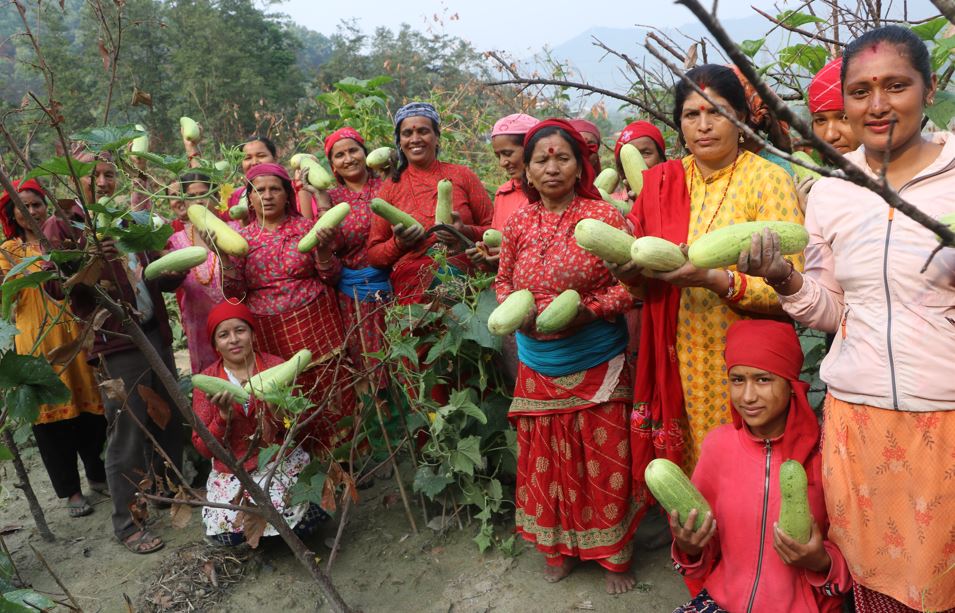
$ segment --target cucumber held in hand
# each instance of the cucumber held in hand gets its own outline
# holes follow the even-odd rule
[[[131,143],[131,153],[135,155],[148,152],[150,143],[148,133],[145,127],[141,124],[136,124],[134,128],[147,134],[134,138]]]
[[[619,176],[617,172],[614,168],[609,167],[602,170],[598,176],[594,179],[594,185],[600,190],[610,193],[616,188],[619,182]]]
[[[248,199],[246,195],[240,196],[239,202],[228,211],[230,219],[239,220],[247,218],[249,214],[249,210]]]
[[[580,220],[575,227],[574,234],[577,244],[586,251],[604,260],[620,265],[630,262],[631,258],[631,246],[636,238],[624,231],[609,225],[602,221],[588,218]]]
[[[686,258],[679,246],[663,238],[651,236],[643,236],[635,240],[631,247],[631,259],[638,265],[653,271],[668,272],[678,269],[686,263]]]
[[[482,236],[482,240],[485,245],[489,247],[496,248],[501,246],[503,240],[503,236],[501,232],[492,228],[487,229]]]
[[[386,146],[375,149],[366,156],[366,165],[374,170],[379,171],[388,166],[391,165],[392,156],[394,149],[391,147]]]
[[[249,393],[260,397],[277,391],[290,385],[298,375],[308,367],[313,356],[309,350],[304,349],[299,351],[287,361],[252,376],[243,387]]]
[[[698,513],[694,525],[694,530],[699,530],[707,513],[711,511],[710,506],[700,492],[692,483],[679,466],[664,458],[658,458],[651,461],[645,470],[645,480],[650,491],[663,508],[670,514],[673,510],[677,511],[680,525],[685,523],[691,510],[697,509]]]
[[[307,156],[302,158],[301,163],[301,167],[306,173],[306,179],[309,184],[319,190],[327,190],[335,186],[336,182],[332,174],[325,169],[314,156]]]
[[[792,167],[798,182],[808,178],[814,179],[818,179],[822,176],[817,172],[794,163],[793,162]],[[818,165],[807,152],[801,151],[797,151],[792,154],[792,158],[814,165]]]
[[[351,209],[349,204],[345,202],[341,202],[325,212],[299,242],[297,248],[300,253],[305,253],[314,249],[318,242],[317,236],[317,232],[326,228],[333,228],[338,227],[349,213]]]
[[[453,186],[450,180],[442,179],[437,183],[437,198],[435,212],[435,224],[447,224],[449,225],[453,223],[452,215],[453,207],[452,192],[453,194]]]
[[[500,336],[505,336],[519,329],[527,318],[536,308],[533,294],[526,288],[512,293],[492,312],[488,319],[488,328],[491,333]]]
[[[385,219],[392,225],[402,225],[405,229],[409,229],[415,225],[422,226],[414,217],[383,200],[379,198],[373,198],[370,204],[370,207],[373,213]]]
[[[543,334],[549,334],[557,332],[567,327],[577,316],[582,298],[576,290],[568,289],[559,294],[536,318],[536,330]]]
[[[779,235],[781,252],[785,255],[791,255],[801,253],[809,242],[809,235],[805,228],[797,223],[781,221],[755,221],[729,225],[710,232],[697,239],[689,248],[688,257],[691,263],[698,268],[714,269],[736,264],[741,252],[750,248],[752,233],[762,233],[766,227]]]
[[[230,227],[204,206],[196,204],[188,207],[187,214],[196,229],[202,233],[212,233],[217,247],[228,255],[239,256],[245,256],[248,251],[248,243],[241,235]]]
[[[194,374],[191,379],[193,387],[202,391],[211,397],[221,392],[226,391],[230,393],[237,402],[247,402],[250,397],[249,393],[241,387],[225,379],[199,374]]]
[[[778,522],[779,529],[798,542],[804,544],[810,541],[812,517],[809,505],[808,494],[808,479],[803,467],[797,460],[787,460],[781,465],[779,473],[781,500]]]
[[[643,171],[648,169],[645,161],[641,153],[635,146],[630,143],[626,143],[621,148],[619,157],[630,190],[635,196],[639,196],[643,188]]]
[[[180,128],[182,137],[186,140],[197,143],[201,140],[201,132],[198,124],[191,118],[184,116],[180,118]]]
[[[188,270],[205,262],[208,256],[209,251],[204,247],[200,246],[192,246],[175,250],[161,257],[147,265],[143,273],[145,279],[150,280],[158,277],[165,272],[180,272]]]

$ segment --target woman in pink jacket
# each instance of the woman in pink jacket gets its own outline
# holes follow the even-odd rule
[[[740,257],[739,268],[764,277],[777,291],[786,313],[803,324],[837,336],[821,367],[821,378],[829,385],[824,417],[823,470],[826,503],[832,525],[830,536],[843,552],[856,583],[854,590],[857,611],[949,610],[955,603],[955,530],[955,378],[952,374],[952,358],[955,354],[955,248],[937,253],[924,273],[919,272],[938,243],[933,232],[893,210],[879,195],[841,179],[820,179],[809,195],[806,223],[810,236],[804,275],[779,254],[778,238],[770,233],[755,236],[751,250]],[[845,157],[876,177],[884,171],[887,182],[906,200],[934,218],[955,211],[955,138],[947,132],[928,139],[921,134],[922,115],[937,93],[926,46],[907,28],[890,26],[868,32],[848,45],[843,56],[842,81],[846,116],[863,146]]]
[[[808,385],[799,379],[804,356],[792,325],[770,320],[744,320],[734,323],[728,330],[725,357],[728,373],[733,422],[711,432],[705,440],[692,480],[711,506],[713,513],[708,513],[699,530],[692,530],[698,513],[693,510],[682,527],[674,510],[669,522],[674,535],[672,554],[675,568],[689,578],[703,581],[704,591],[674,613],[697,613],[783,611],[790,613],[839,612],[843,594],[851,587],[851,578],[839,549],[827,539],[828,522],[823,499],[818,421],[807,400]],[[813,520],[810,541],[801,545],[776,527],[781,503],[779,472],[782,462],[793,459],[804,465],[809,481],[809,499]]]

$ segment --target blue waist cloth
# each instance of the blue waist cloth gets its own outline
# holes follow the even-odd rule
[[[364,268],[358,269],[343,267],[337,289],[348,297],[352,297],[356,295],[359,301],[372,301],[376,299],[376,293],[391,294],[392,290],[387,270],[369,266]]]
[[[552,340],[538,340],[517,331],[516,336],[519,361],[534,371],[549,377],[556,377],[584,371],[610,360],[625,351],[628,340],[625,318],[619,317],[613,322],[599,319],[584,326],[568,337]]]

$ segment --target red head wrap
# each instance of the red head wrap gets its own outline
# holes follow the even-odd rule
[[[745,98],[749,111],[749,118],[751,125],[763,128],[770,132],[770,127],[762,125],[764,120],[768,117],[772,118],[769,107],[763,100],[754,87],[742,73],[736,65],[728,66],[733,70],[744,89]],[[776,120],[781,132],[786,134],[789,130],[788,123],[778,120]]]
[[[631,141],[641,137],[649,137],[656,143],[660,151],[665,154],[666,150],[666,146],[662,134],[658,128],[652,124],[646,121],[635,121],[626,126],[618,138],[615,145],[614,152],[615,159],[619,159],[619,152],[623,145]]]
[[[324,142],[324,149],[326,157],[330,160],[331,150],[334,145],[341,140],[346,139],[350,139],[354,140],[364,147],[365,141],[356,130],[348,126],[345,126],[327,136]]]
[[[218,326],[223,322],[230,319],[239,319],[245,322],[254,330],[257,323],[256,317],[245,304],[237,302],[224,301],[213,307],[208,316],[206,326],[207,335],[211,344],[215,347],[214,336],[215,332]]]
[[[569,121],[570,125],[580,133],[587,132],[595,135],[598,140],[602,139],[600,130],[596,124],[586,119],[571,119]]]
[[[0,196],[0,225],[4,234],[5,238],[9,239],[16,236],[16,222],[12,213],[8,216],[6,210],[7,204],[10,202],[11,198],[8,192],[4,191]],[[46,198],[46,193],[36,179],[30,179],[26,181],[12,181],[12,184],[18,193],[29,191],[33,191],[39,194],[41,197]]]
[[[276,163],[262,163],[251,167],[246,173],[246,179],[248,183],[246,193],[249,194],[253,191],[252,183],[253,179],[262,176],[274,176],[281,179],[286,190],[287,197],[286,208],[287,215],[298,215],[297,202],[295,194],[292,187],[292,182],[290,176],[284,167]],[[249,214],[254,218],[255,214],[251,206]]]
[[[582,163],[581,176],[575,188],[578,195],[589,199],[602,200],[598,190],[592,185],[596,174],[589,160],[589,155],[596,152],[596,147],[587,143],[571,123],[564,119],[555,119],[551,118],[540,122],[528,130],[524,139],[525,149],[534,135],[543,128],[550,127],[559,128],[569,136],[572,141],[576,143],[582,154]],[[529,186],[524,190],[530,203],[540,201],[540,193],[534,188]]]
[[[725,356],[727,370],[738,365],[761,369],[787,379],[792,387],[792,395],[782,444],[783,458],[796,460],[804,464],[818,446],[819,438],[819,428],[817,418],[809,403],[807,395],[809,385],[799,379],[804,358],[799,340],[792,325],[772,320],[740,320],[728,329]],[[743,425],[742,418],[733,406],[733,423],[738,430]]]
[[[844,105],[841,79],[842,57],[831,60],[815,75],[808,88],[808,105],[810,113],[844,110]]]

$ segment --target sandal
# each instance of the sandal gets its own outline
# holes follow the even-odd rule
[[[125,538],[121,542],[130,552],[138,554],[147,554],[155,552],[163,548],[165,544],[161,539],[148,531],[143,529]]]
[[[68,502],[67,509],[68,513],[71,518],[77,518],[90,515],[94,512],[93,508],[88,502],[86,498],[81,496],[79,500],[71,502]]]

